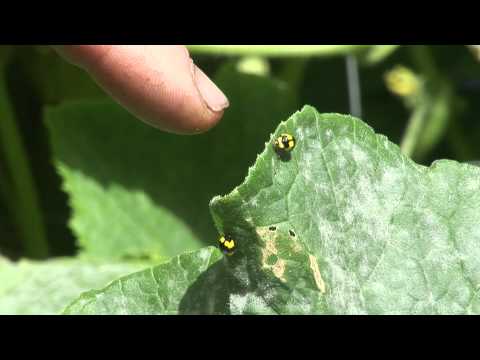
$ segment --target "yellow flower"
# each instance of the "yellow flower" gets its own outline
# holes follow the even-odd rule
[[[385,78],[386,85],[389,90],[396,95],[400,96],[405,97],[413,95],[417,93],[419,89],[419,81],[416,75],[409,69],[403,66],[397,66],[390,71],[386,73]]]

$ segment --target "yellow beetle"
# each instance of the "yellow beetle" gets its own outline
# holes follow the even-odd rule
[[[224,235],[219,238],[219,246],[222,252],[227,255],[232,255],[234,252],[236,248],[236,243],[234,239],[233,239],[228,235]]]
[[[275,140],[274,145],[275,149],[278,151],[284,151],[288,152],[292,150],[295,146],[296,142],[294,137],[291,134],[283,133]]]

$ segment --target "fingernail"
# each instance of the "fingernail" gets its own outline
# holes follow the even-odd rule
[[[203,71],[199,68],[192,62],[192,70],[195,84],[202,98],[210,110],[215,112],[219,112],[223,110],[229,106],[229,102],[227,98],[224,94],[210,79]]]

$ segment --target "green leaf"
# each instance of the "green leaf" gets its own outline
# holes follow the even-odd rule
[[[217,282],[217,274],[221,274],[221,262],[217,263],[221,256],[218,250],[212,247],[208,247],[200,250],[175,257],[167,263],[139,272],[124,277],[112,283],[102,290],[86,292],[65,309],[64,314],[177,314],[182,312],[185,307],[199,307],[205,312],[224,314],[226,302],[224,298],[227,293],[221,282]],[[202,281],[203,286],[192,294],[188,293],[188,289],[197,281]],[[201,291],[209,293],[208,302],[202,300]],[[200,276],[209,268],[209,276],[207,280]],[[223,299],[221,295],[217,298],[217,294],[223,294]]]
[[[277,292],[268,293],[279,313],[306,312],[344,314],[480,313],[480,256],[480,171],[475,167],[447,160],[437,161],[429,168],[418,165],[400,153],[399,148],[354,117],[335,114],[320,114],[312,107],[306,107],[277,129],[275,136],[282,132],[294,134],[298,143],[289,161],[281,161],[270,146],[260,157],[244,183],[227,196],[214,198],[211,207],[220,231],[230,233],[243,246],[240,250],[253,270],[260,271],[263,262],[290,292],[289,296],[279,297]],[[268,255],[276,251],[275,264],[267,265]],[[274,235],[265,229],[276,225]],[[297,261],[306,257],[311,261]]]
[[[0,257],[0,314],[59,314],[65,306],[83,292],[93,288],[101,288],[111,281],[121,276],[144,268],[146,265],[141,263],[107,264],[88,262],[70,259],[61,259],[38,262],[24,260],[14,263]]]
[[[249,172],[245,181],[226,196],[214,198],[211,203],[211,211],[219,233],[231,235],[237,242],[237,251],[220,262],[210,248],[176,258],[171,263],[154,268],[153,273],[141,272],[115,282],[101,291],[84,295],[69,308],[68,313],[216,313],[253,314],[480,314],[480,168],[447,160],[437,161],[429,168],[416,164],[401,153],[398,147],[356,118],[337,114],[319,114],[314,108],[307,106],[276,129],[269,142],[285,132],[295,135],[297,144],[289,156],[279,156],[269,143]],[[178,287],[168,288],[169,281],[173,284],[180,282]]]
[[[73,215],[70,225],[85,253],[93,257],[108,258],[137,257],[170,257],[216,241],[217,233],[212,223],[208,208],[209,200],[218,192],[225,192],[243,180],[246,169],[263,147],[265,139],[273,127],[295,109],[291,94],[283,84],[264,77],[239,73],[229,66],[221,70],[215,81],[229,97],[231,104],[220,124],[208,133],[190,137],[164,133],[143,124],[113,102],[72,102],[48,109],[46,115],[57,166],[64,180],[64,189],[69,194]]]

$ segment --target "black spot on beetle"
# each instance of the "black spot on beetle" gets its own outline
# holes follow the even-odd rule
[[[296,235],[294,231],[293,230],[289,230],[289,232],[290,236],[295,237]]]
[[[289,152],[284,151],[280,149],[276,149],[276,153],[277,153],[279,159],[283,162],[287,162],[291,160],[291,153]]]
[[[270,226],[269,229],[271,231],[276,231],[276,227],[274,226]]]

